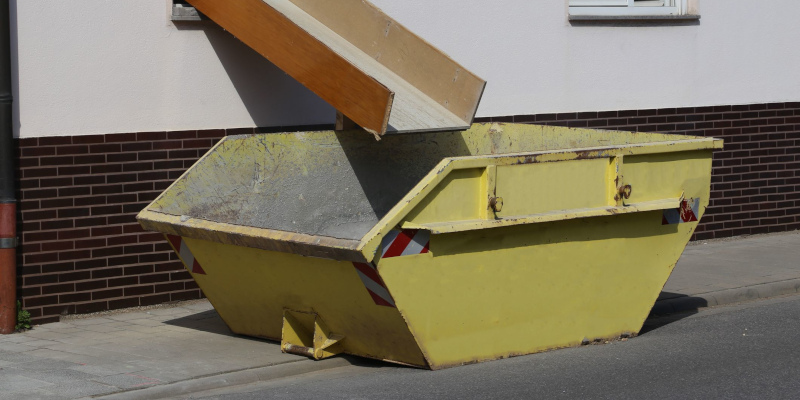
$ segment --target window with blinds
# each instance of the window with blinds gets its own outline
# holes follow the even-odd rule
[[[571,16],[657,16],[682,15],[686,14],[688,0],[569,0],[569,12]]]

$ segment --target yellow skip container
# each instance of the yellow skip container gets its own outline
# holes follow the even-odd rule
[[[279,340],[284,351],[319,358],[345,353],[434,369],[543,351],[638,333],[704,211],[709,199],[712,150],[722,147],[722,140],[685,136],[508,124],[477,124],[467,131],[386,136],[379,142],[358,131],[227,136],[137,217],[146,229],[164,233],[220,315],[234,333]]]

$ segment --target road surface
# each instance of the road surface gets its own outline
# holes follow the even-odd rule
[[[426,371],[361,360],[355,365],[312,374],[195,394],[190,398],[235,400],[256,399],[520,399],[800,399],[800,295],[705,310],[692,315],[684,314],[649,320],[640,336],[623,342],[587,346],[437,371]]]

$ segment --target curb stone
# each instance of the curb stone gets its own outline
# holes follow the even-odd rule
[[[290,362],[209,376],[140,389],[131,390],[93,397],[88,397],[81,399],[126,400],[163,399],[226,387],[244,385],[256,382],[278,379],[335,368],[353,365],[348,359],[341,357],[336,357],[318,361],[310,360],[290,361]]]
[[[651,315],[662,315],[690,311],[694,311],[700,308],[718,306],[785,295],[800,293],[800,279],[790,279],[762,284],[692,295],[688,295],[661,300],[656,302],[651,312]]]

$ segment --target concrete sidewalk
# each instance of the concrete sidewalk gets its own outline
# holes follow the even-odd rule
[[[736,238],[706,242],[691,242],[685,250],[653,309],[652,314],[665,314],[770,297],[800,293],[800,231],[793,232],[752,236],[745,238]]]
[[[69,399],[96,396],[125,399],[175,397],[202,390],[300,374],[349,364],[348,357],[338,357],[318,362],[301,357],[281,353],[277,343],[232,335],[207,301],[195,301],[174,306],[103,314],[86,318],[66,318],[58,323],[39,326],[28,332],[0,337],[0,398]],[[797,293],[800,288],[800,231],[722,241],[693,243],[686,250],[654,308],[654,314],[669,313],[766,297]]]

